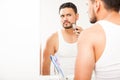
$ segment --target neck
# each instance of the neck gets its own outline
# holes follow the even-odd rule
[[[105,15],[104,16],[106,17],[102,18],[100,19],[102,20],[106,20],[115,24],[120,25],[120,16],[119,12],[112,11],[110,12],[109,12]]]
[[[77,37],[75,33],[72,31],[75,31],[71,28],[72,29],[63,29],[62,32],[63,36],[65,40],[66,41],[72,43],[77,41]]]
[[[98,20],[102,20],[115,21],[118,19],[120,19],[120,15],[119,12],[117,12],[110,10],[112,11],[108,10],[110,11],[105,10],[99,14],[98,19]]]
[[[120,14],[117,12],[113,11],[109,13],[108,14],[105,19],[108,20],[114,20],[120,17]]]
[[[75,30],[72,28],[68,29],[64,29],[65,33],[70,34],[71,35],[75,33],[73,31]]]

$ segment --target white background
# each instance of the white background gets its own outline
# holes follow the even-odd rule
[[[37,80],[39,76],[40,54],[40,43],[43,47],[44,45],[46,40],[50,34],[61,28],[60,20],[58,10],[59,12],[59,7],[62,3],[67,1],[71,1],[76,4],[77,8],[78,6],[78,11],[80,15],[79,19],[77,23],[77,24],[85,29],[85,28],[89,27],[90,24],[88,18],[85,2],[84,0],[0,0],[0,80]]]
[[[39,75],[39,59],[40,41],[40,0],[0,0],[0,80],[37,80]]]

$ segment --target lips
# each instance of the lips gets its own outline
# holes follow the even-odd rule
[[[67,24],[71,22],[66,21],[62,24]]]

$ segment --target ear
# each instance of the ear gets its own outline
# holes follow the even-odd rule
[[[95,13],[97,13],[99,11],[101,3],[100,0],[95,0],[94,7]]]
[[[79,18],[79,14],[77,12],[76,16],[76,20],[80,19]]]

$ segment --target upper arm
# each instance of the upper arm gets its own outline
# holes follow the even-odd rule
[[[43,53],[43,63],[42,72],[44,75],[48,74],[46,75],[50,74],[50,63],[51,63],[50,59],[50,55],[53,55],[54,54],[56,50],[55,51],[55,46],[56,44],[54,40],[57,40],[55,39],[56,37],[57,36],[53,35],[49,38],[48,39],[45,46]]]
[[[83,31],[80,35],[78,41],[78,53],[76,61],[75,70],[75,80],[90,80],[91,78],[92,72],[94,67],[95,61],[94,52],[94,48],[93,41],[91,37],[93,37],[93,35],[89,33],[91,33],[91,31],[87,30],[85,31]]]

